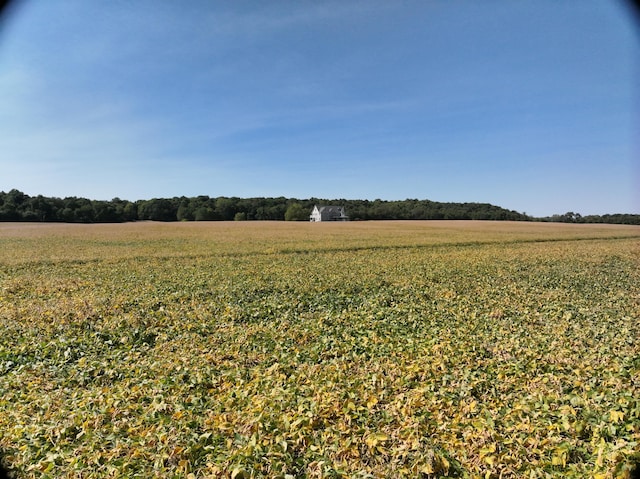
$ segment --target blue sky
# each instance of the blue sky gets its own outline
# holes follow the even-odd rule
[[[640,213],[640,31],[626,5],[615,0],[533,1],[246,1],[149,1],[24,0],[4,19],[0,36],[0,190],[19,189],[31,195],[135,199],[180,196],[272,196],[394,200],[412,198],[460,202],[486,202],[538,216],[575,211],[583,214]]]

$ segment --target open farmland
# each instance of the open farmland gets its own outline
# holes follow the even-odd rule
[[[8,463],[24,477],[292,477],[335,477],[624,478],[640,457],[640,227],[487,222],[383,222],[326,224],[239,222],[235,223],[138,223],[110,225],[0,224],[0,446]]]

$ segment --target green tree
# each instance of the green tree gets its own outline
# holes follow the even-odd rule
[[[153,198],[155,199],[148,200],[141,203],[138,208],[138,213],[139,219],[145,220],[162,221],[175,221],[177,218],[177,206],[175,206],[171,200],[164,198]]]
[[[304,208],[301,204],[297,203],[290,204],[285,213],[285,221],[302,221],[309,220],[309,211]]]
[[[211,207],[201,206],[195,210],[195,221],[210,221],[215,219],[215,212]]]
[[[194,219],[193,211],[190,207],[189,200],[187,199],[183,199],[180,204],[177,211],[177,221],[189,221]]]
[[[215,213],[223,220],[228,221],[233,220],[236,212],[235,207],[235,198],[220,197],[215,200]]]

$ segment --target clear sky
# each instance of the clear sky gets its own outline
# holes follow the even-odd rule
[[[131,200],[179,196],[271,196],[393,200],[411,198],[459,202],[485,202],[537,216],[573,211],[583,214],[640,213],[640,30],[627,5],[614,0],[417,1],[169,1],[26,0],[13,6],[0,31],[0,190],[18,189],[31,195]]]

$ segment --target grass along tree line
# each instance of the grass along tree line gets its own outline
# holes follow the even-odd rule
[[[6,192],[0,190],[0,221],[92,223],[113,223],[148,220],[159,221],[207,221],[274,220],[307,221],[314,204],[339,204],[345,206],[351,220],[473,220],[546,221],[572,223],[597,223],[640,224],[640,214],[619,214],[582,216],[573,212],[542,218],[534,218],[526,214],[485,203],[444,203],[427,200],[409,199],[397,201],[372,200],[321,199],[317,198],[301,199],[280,197],[268,198],[211,197],[207,196],[162,198],[132,201],[115,198],[109,201],[72,197],[63,198],[28,195],[16,189]]]

